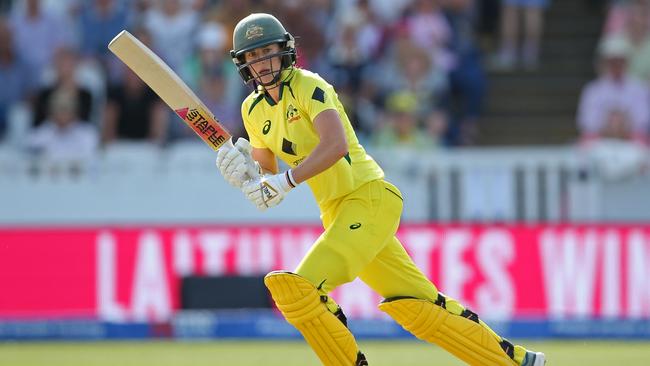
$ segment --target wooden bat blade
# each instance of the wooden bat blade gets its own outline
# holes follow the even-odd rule
[[[231,135],[193,92],[168,65],[146,46],[126,30],[122,30],[109,44],[108,48],[151,88],[187,125],[192,128],[203,141],[216,151],[225,144],[232,145]]]

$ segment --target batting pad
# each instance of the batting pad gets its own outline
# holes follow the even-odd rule
[[[438,345],[470,365],[475,366],[516,366],[517,364],[505,353],[492,333],[487,329],[476,322],[467,318],[451,313],[442,307],[430,301],[412,298],[399,298],[394,300],[389,299],[379,304],[379,309],[387,313],[408,331],[417,337],[430,343],[434,343]]]
[[[323,364],[327,366],[351,366],[356,364],[359,350],[353,335],[343,323],[333,314],[327,308],[321,300],[321,296],[315,286],[297,274],[287,272],[275,271],[266,275],[264,281],[272,296],[277,306],[288,322],[294,326],[300,331],[307,342],[317,354]]]

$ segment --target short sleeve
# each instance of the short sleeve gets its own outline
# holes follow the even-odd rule
[[[303,107],[309,118],[313,121],[322,111],[330,109],[337,109],[336,104],[337,97],[333,87],[322,79],[318,77],[307,79],[312,82],[307,83],[305,93],[303,97],[309,99],[303,100]]]

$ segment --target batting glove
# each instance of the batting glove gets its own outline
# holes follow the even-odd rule
[[[270,207],[277,206],[292,189],[297,185],[292,175],[291,169],[279,174],[263,176],[258,179],[252,180],[244,183],[242,190],[246,196],[258,209],[263,211]]]
[[[252,148],[249,142],[243,138],[239,138],[232,148],[226,147],[219,149],[217,153],[216,164],[221,173],[224,177],[226,181],[236,188],[241,188],[244,182],[248,180],[254,180],[260,178],[260,169],[258,164],[252,158],[251,154]]]

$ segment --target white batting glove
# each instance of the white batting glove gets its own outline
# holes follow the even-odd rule
[[[242,189],[247,198],[259,209],[263,211],[270,207],[277,206],[292,189],[297,185],[292,176],[291,170],[288,170],[283,173],[272,175],[263,176],[257,179],[245,182]]]
[[[226,181],[236,188],[241,188],[244,182],[248,180],[258,179],[260,177],[259,166],[252,158],[251,154],[252,148],[249,142],[243,138],[239,138],[232,148],[220,148],[217,153],[216,164]]]

